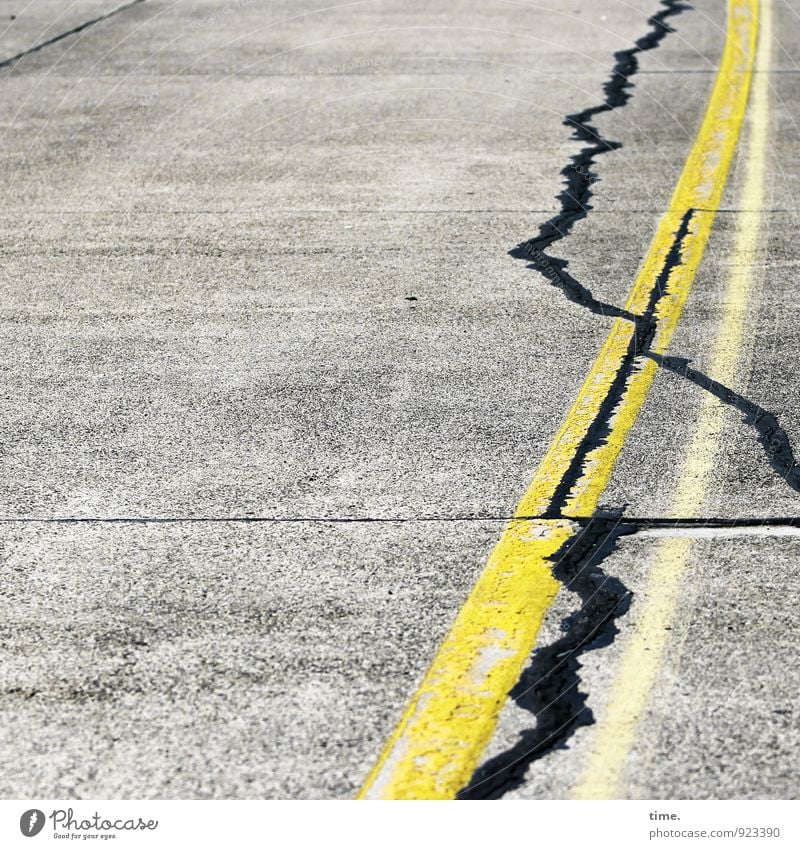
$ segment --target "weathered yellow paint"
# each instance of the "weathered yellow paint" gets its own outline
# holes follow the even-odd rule
[[[745,113],[758,34],[758,0],[729,0],[726,40],[719,70],[701,126],[672,196],[668,211],[661,219],[648,254],[638,275],[625,308],[635,313],[642,313],[654,281],[662,267],[682,217],[689,208],[694,210],[689,235],[683,240],[682,261],[672,271],[667,282],[667,295],[659,301],[656,313],[658,329],[650,350],[657,354],[665,353],[679,319],[709,237]],[[651,386],[657,367],[653,361],[646,360],[629,382],[624,398],[614,418],[609,438],[590,453],[583,467],[583,474],[571,492],[564,514],[570,516],[590,515],[607,483],[627,435]],[[618,318],[617,334],[613,328],[606,345],[606,358],[621,364],[632,331],[630,323]]]
[[[559,586],[551,573],[549,559],[575,531],[570,522],[511,520],[498,545],[493,550],[484,571],[462,609],[361,793],[366,798],[449,799],[469,780],[476,758],[490,739],[497,714],[534,641],[539,625]]]
[[[576,799],[617,799],[621,775],[649,694],[656,680],[671,619],[680,595],[681,582],[692,541],[684,537],[666,540],[659,548],[649,572],[647,586],[643,594],[645,609],[631,638],[627,643],[615,677],[614,690],[610,703],[598,719],[592,750],[584,770],[570,794]]]
[[[647,705],[667,644],[670,625],[680,598],[680,590],[691,549],[691,540],[686,538],[667,538],[657,548],[644,593],[644,605],[621,658],[608,706],[600,717],[589,759],[573,793],[576,798],[606,799],[619,797],[624,766],[635,739],[638,723]],[[753,269],[759,248],[763,214],[765,165],[769,122],[769,77],[771,38],[771,0],[761,0],[760,35],[756,57],[757,76],[753,82],[745,176],[737,222],[737,233],[720,326],[716,337],[709,375],[730,388],[735,387],[743,350],[744,332]],[[700,409],[698,424],[682,465],[671,507],[672,517],[698,516],[706,499],[707,485],[724,427],[723,417],[730,412],[721,401],[705,393]]]
[[[590,424],[594,420],[627,351],[634,330],[630,321],[616,319],[575,401],[528,487],[486,566],[361,791],[360,798],[424,799],[453,797],[469,779],[489,739],[507,694],[517,679],[535,641],[539,625],[559,586],[551,574],[551,558],[578,529],[566,520],[524,520],[545,512]],[[757,27],[757,0],[729,0],[726,39],[720,66],[704,117],[672,196],[626,302],[627,310],[642,314],[686,211],[695,209],[690,230],[683,242],[682,262],[672,271],[658,309],[659,328],[652,350],[663,353],[674,330],[707,241],[743,119],[750,80]],[[632,378],[616,412],[608,440],[590,454],[581,477],[568,498],[567,516],[591,515],[607,483],[624,440],[651,385],[656,365],[647,359]]]

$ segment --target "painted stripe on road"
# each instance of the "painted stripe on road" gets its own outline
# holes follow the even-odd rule
[[[515,518],[509,524],[362,789],[359,798],[414,799],[453,798],[468,782],[496,725],[497,716],[530,653],[544,615],[559,587],[551,572],[553,558],[580,527],[568,519],[592,514],[608,481],[624,441],[647,395],[657,366],[647,358],[634,371],[610,423],[609,436],[590,452],[558,518],[546,520]],[[673,333],[707,242],[744,116],[751,77],[758,22],[758,0],[729,0],[726,36],[720,65],[699,131],[690,150],[668,208],[664,214],[626,302],[626,310],[641,315],[647,310],[655,284],[673,248],[682,222],[690,220],[678,262],[670,270],[665,293],[655,308],[658,327],[650,350],[663,354]],[[555,496],[610,391],[634,338],[634,324],[619,317],[614,323],[574,403],[516,509],[515,517],[546,515]]]
[[[691,538],[670,538],[659,544],[643,595],[645,604],[622,654],[608,707],[599,719],[591,752],[583,773],[572,792],[575,799],[611,799],[620,796],[624,766],[634,742],[639,721],[646,708],[668,642],[669,627],[680,598],[680,591],[692,544]],[[769,71],[772,34],[771,0],[761,0],[760,31],[751,99],[745,178],[737,224],[737,233],[722,318],[715,342],[710,377],[733,388],[738,382],[753,271],[758,261],[764,205],[764,179],[769,123]],[[685,518],[699,515],[705,500],[710,476],[729,409],[711,394],[704,393],[697,426],[683,462],[671,508],[671,516]]]

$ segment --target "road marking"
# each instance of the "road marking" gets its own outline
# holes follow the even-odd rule
[[[359,798],[428,799],[452,798],[468,783],[496,724],[497,716],[530,653],[544,615],[559,587],[551,572],[553,557],[580,528],[568,518],[593,514],[626,437],[651,385],[657,365],[648,358],[634,371],[612,419],[606,440],[591,451],[567,498],[563,518],[535,520],[519,518],[549,513],[552,501],[624,363],[635,333],[632,322],[617,318],[599,352],[574,403],[535,474],[485,567],[359,794]],[[671,269],[664,296],[659,299],[656,314],[658,328],[650,350],[663,354],[673,333],[706,245],[744,116],[755,48],[758,0],[729,0],[726,36],[720,65],[706,110],[667,210],[662,217],[624,308],[630,312],[644,314],[682,222],[692,213],[679,262]]]
[[[573,790],[574,798],[591,799],[617,798],[626,761],[634,741],[639,720],[646,708],[667,642],[669,625],[679,600],[682,581],[691,549],[691,538],[671,538],[660,542],[644,593],[644,606],[625,648],[613,686],[609,704],[597,727],[591,752],[583,773]],[[772,20],[770,0],[761,0],[760,30],[751,100],[746,168],[732,266],[729,274],[724,309],[711,360],[711,378],[732,387],[737,383],[737,371],[742,355],[747,309],[753,269],[758,259],[764,197],[764,176],[769,124],[769,76]],[[707,485],[717,452],[727,410],[723,403],[708,393],[704,393],[696,430],[683,463],[671,509],[672,516],[689,517],[698,515],[705,501]]]

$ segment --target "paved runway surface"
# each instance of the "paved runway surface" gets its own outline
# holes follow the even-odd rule
[[[114,0],[13,0],[0,18],[2,180],[0,207],[2,373],[0,509],[0,794],[20,798],[347,798],[356,795],[533,798],[785,798],[797,796],[800,509],[797,272],[800,7],[792,0],[735,0],[686,3],[652,0],[358,0],[337,4],[316,0],[145,0],[116,7]],[[620,451],[609,461],[566,456],[597,492],[588,512],[570,508],[568,475],[547,510],[521,510],[565,419],[607,340],[616,331],[636,339],[619,387],[581,435],[583,451]],[[509,631],[492,619],[517,597],[509,582],[540,562],[520,624]],[[719,200],[677,208],[674,194],[694,150],[712,176],[688,187]],[[622,309],[640,268],[661,299],[647,321]],[[462,606],[498,562],[497,597]],[[714,98],[731,98],[699,149]],[[663,354],[658,352],[669,310],[683,311]],[[651,378],[622,433],[637,379]],[[507,556],[502,542],[519,530],[524,541]],[[659,255],[652,240],[660,225],[669,237]],[[458,657],[434,658],[446,637]],[[522,555],[553,538],[550,554]],[[674,283],[687,267],[683,304]]]

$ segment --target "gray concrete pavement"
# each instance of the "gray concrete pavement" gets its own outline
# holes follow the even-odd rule
[[[798,537],[749,537],[726,531],[711,539],[698,535],[681,592],[677,616],[671,624],[670,643],[623,776],[619,798],[646,799],[793,799],[797,797],[795,762],[800,743],[796,701],[795,640],[798,624],[796,607],[785,602],[797,594]],[[625,539],[603,565],[605,572],[622,580],[634,595],[630,611],[619,623],[623,635],[610,646],[581,654],[581,685],[596,716],[602,719],[610,697],[610,684],[626,643],[626,621],[635,622],[647,597],[647,567],[652,563],[658,540],[647,536]],[[596,738],[597,725],[587,725],[576,730],[565,747],[533,763],[525,785],[508,793],[507,798],[567,798],[580,777]],[[504,712],[489,754],[502,751],[530,721],[530,714],[510,703]],[[561,620],[572,612],[575,600],[566,592],[549,612],[540,640],[543,645],[559,637]]]
[[[0,792],[9,797],[347,798],[357,790],[568,409],[611,323],[568,301],[508,252],[555,212],[561,169],[575,150],[562,116],[599,102],[615,54],[642,36],[656,0],[520,4],[365,2],[346,4],[148,0],[1,70],[0,313],[3,471],[0,477],[0,714]],[[636,798],[794,796],[789,760],[798,757],[794,538],[706,538],[696,547],[661,679],[625,776],[624,794]],[[724,4],[703,0],[674,20],[678,31],[642,58],[634,97],[624,108],[598,119],[600,130],[624,145],[599,161],[594,210],[558,248],[574,275],[610,303],[622,303],[669,197],[703,108],[723,40]],[[800,444],[800,417],[795,388],[800,342],[794,303],[798,70],[793,49],[800,31],[798,11],[776,0],[768,227],[742,392],[778,416],[794,445]],[[602,502],[637,517],[664,517],[702,395],[696,387],[660,371]],[[733,410],[706,511],[717,518],[800,517],[800,497],[771,472],[752,434]],[[739,161],[671,351],[705,368],[721,306],[743,174]],[[115,7],[115,2],[23,3],[0,27],[0,60]],[[532,765],[519,797],[566,797],[591,744],[592,726]],[[642,587],[654,541],[628,537],[605,565],[636,593]],[[599,717],[624,636],[584,657],[585,688]],[[491,748],[506,748],[531,719],[509,704]],[[552,640],[575,601],[564,591],[549,614],[541,642]]]
[[[384,525],[309,523],[292,524],[26,525],[5,529],[2,544],[5,660],[2,672],[4,699],[2,794],[6,797],[39,796],[90,798],[119,797],[212,798],[348,797],[354,793],[380,739],[447,628],[450,616],[472,583],[498,526],[492,522],[452,522]]]

